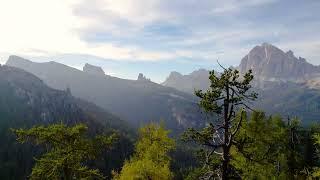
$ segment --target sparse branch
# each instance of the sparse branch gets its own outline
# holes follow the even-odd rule
[[[240,114],[240,119],[238,123],[237,122],[235,130],[231,133],[231,137],[234,137],[239,130],[242,122],[243,120],[243,110]]]
[[[225,71],[227,71],[227,69],[223,66],[221,65],[218,59],[217,58],[217,62],[220,67]]]

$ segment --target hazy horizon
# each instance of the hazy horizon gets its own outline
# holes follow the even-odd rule
[[[223,2],[206,0],[199,2],[191,0],[184,1],[142,0],[137,1],[123,0],[112,1],[106,0],[82,1],[71,0],[61,1],[39,0],[21,1],[15,0],[5,1],[0,2],[0,18],[1,22],[0,39],[0,63],[4,64],[9,55],[18,55],[37,62],[56,61],[80,69],[86,63],[101,66],[108,75],[129,79],[136,79],[140,71],[156,82],[162,82],[171,71],[177,71],[183,74],[187,74],[199,68],[211,69],[216,67],[216,60],[227,66],[234,66],[238,65],[242,57],[246,55],[251,48],[264,42],[270,43],[285,51],[292,50],[297,57],[301,56],[312,64],[319,65],[320,37],[319,31],[320,25],[318,20],[320,5],[320,1],[313,0],[307,1],[252,0],[236,1],[232,0]]]

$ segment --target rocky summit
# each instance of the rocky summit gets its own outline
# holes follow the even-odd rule
[[[87,63],[86,63],[84,67],[83,68],[83,72],[89,73],[90,74],[104,76],[105,74],[105,73],[101,67],[92,65]]]
[[[301,82],[314,77],[319,76],[320,70],[320,66],[315,66],[309,63],[303,58],[297,58],[292,51],[285,52],[278,48],[272,45],[267,43],[263,43],[262,45],[255,46],[246,56],[242,58],[239,68],[240,72],[245,72],[252,69],[256,79],[272,81],[284,81]]]

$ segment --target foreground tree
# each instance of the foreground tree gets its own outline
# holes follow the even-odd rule
[[[243,179],[287,179],[286,177],[288,171],[286,155],[288,151],[287,146],[288,129],[284,121],[278,116],[270,117],[266,117],[263,112],[253,112],[248,120],[244,121],[234,140],[238,143],[231,149],[232,159],[231,163]]]
[[[38,159],[36,159],[36,163],[32,170],[30,177],[30,179],[61,179],[65,180],[80,179],[104,179],[104,176],[96,169],[91,169],[84,164],[89,160],[92,160],[96,158],[103,149],[109,149],[116,138],[115,134],[108,136],[97,136],[92,139],[86,138],[87,126],[80,124],[70,127],[63,124],[55,124],[47,127],[41,126],[34,127],[30,129],[19,129],[13,130],[17,137],[18,142],[23,143],[30,142],[36,145],[43,145],[47,151]]]
[[[165,180],[172,179],[173,175],[169,168],[170,166],[170,158],[168,154],[171,150],[173,150],[175,145],[174,140],[168,137],[169,131],[165,130],[162,125],[154,124],[152,123],[140,129],[139,134],[139,139],[136,145],[135,153],[131,159],[125,163],[120,173],[121,174],[115,174],[114,179],[121,180],[136,180],[140,179],[153,180]]]
[[[320,178],[320,167],[315,167],[313,173],[312,172],[312,177],[317,178],[317,179]],[[313,137],[315,141],[315,145],[319,146],[320,144],[320,133],[315,133],[313,136]]]
[[[209,77],[211,84],[209,89],[205,92],[200,90],[195,93],[200,99],[200,106],[208,113],[216,113],[216,119],[214,122],[210,122],[208,126],[199,131],[193,128],[188,130],[185,134],[185,138],[193,141],[201,145],[206,160],[205,165],[208,170],[203,178],[210,179],[215,176],[217,176],[224,180],[228,178],[232,173],[230,166],[230,157],[231,159],[230,149],[235,143],[234,139],[238,132],[242,124],[245,109],[250,109],[246,102],[257,99],[257,93],[250,91],[251,87],[250,83],[253,79],[252,70],[248,71],[242,78],[240,75],[239,70],[228,69],[224,69],[224,72],[219,76],[212,70]],[[208,167],[214,155],[218,155],[220,161],[217,172],[215,165]],[[239,112],[240,119],[236,120],[236,112]]]

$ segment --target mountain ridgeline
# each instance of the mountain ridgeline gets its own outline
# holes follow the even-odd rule
[[[196,89],[200,89],[203,90],[207,89],[209,84],[210,83],[208,78],[209,76],[209,71],[204,69],[200,69],[196,71],[195,71],[188,75],[183,75],[177,72],[171,72],[169,76],[166,80],[166,81],[162,83],[162,85],[178,89],[178,90],[189,93],[191,92],[193,93]]]
[[[310,79],[316,77],[320,77],[320,66],[315,66],[307,62],[306,59],[299,57],[300,58],[295,57],[292,51],[284,52],[278,48],[270,44],[264,43],[262,45],[254,47],[241,61],[239,68],[240,72],[245,72],[252,69],[257,80],[258,79],[270,81],[283,81],[302,82]]]
[[[188,127],[201,125],[199,120],[202,116],[196,103],[196,98],[192,95],[178,91],[172,88],[163,86],[152,82],[140,74],[138,80],[127,80],[105,75],[101,68],[86,64],[83,71],[55,62],[37,63],[15,56],[10,56],[6,64],[13,67],[20,68],[37,76],[52,88],[63,90],[69,88],[73,96],[86,100],[95,104],[125,120],[136,127],[152,121],[158,122],[163,120],[168,127],[176,132],[181,131]]]
[[[15,142],[16,138],[10,128],[28,128],[38,125],[47,125],[59,123],[70,125],[82,123],[88,126],[89,130],[88,135],[105,134],[109,135],[116,131],[119,136],[118,141],[110,151],[105,151],[102,158],[88,162],[88,166],[101,170],[106,177],[110,179],[112,170],[119,171],[124,162],[133,154],[133,140],[137,137],[134,131],[137,127],[153,122],[158,123],[163,121],[166,128],[170,129],[173,137],[179,137],[180,133],[191,127],[195,130],[209,125],[210,129],[215,127],[207,121],[211,114],[204,115],[198,106],[199,98],[194,95],[195,90],[205,90],[209,88],[210,83],[208,70],[202,69],[195,71],[188,75],[183,75],[177,72],[172,72],[163,84],[154,83],[140,72],[136,80],[128,80],[110,76],[105,73],[101,67],[85,64],[82,71],[56,62],[36,63],[17,56],[10,56],[6,64],[0,67],[0,141],[2,145],[0,149],[0,179],[26,179],[30,173],[35,161],[32,157],[39,157],[45,147],[36,148],[30,144],[19,144]],[[258,100],[249,105],[253,108],[265,111],[269,114],[279,114],[287,118],[296,116],[302,120],[302,124],[308,125],[319,121],[320,99],[320,67],[311,64],[301,57],[295,57],[292,51],[285,52],[270,44],[265,43],[255,47],[242,59],[240,64],[237,68],[242,75],[249,70],[253,70],[254,79],[251,85],[247,85],[259,94]],[[183,168],[188,169],[197,163],[189,151],[190,146],[182,146],[171,154],[175,162],[172,166],[182,178],[184,173]],[[196,133],[194,137],[201,141],[201,147],[204,139],[198,137],[204,135],[207,140],[212,141],[213,134],[221,132],[205,129],[203,135]],[[212,97],[212,93],[208,91],[208,98]],[[286,141],[287,137],[283,136],[282,140]],[[220,79],[219,71],[216,75]],[[281,118],[281,124],[285,124]],[[314,137],[310,133],[308,137]],[[310,141],[308,145],[314,143]]]
[[[72,96],[69,90],[56,90],[49,87],[41,80],[37,77],[21,69],[7,66],[0,66],[0,140],[2,145],[0,148],[0,179],[6,179],[9,177],[15,179],[25,179],[29,174],[34,162],[32,158],[38,155],[41,149],[28,145],[20,145],[15,142],[15,138],[13,134],[10,130],[12,128],[28,128],[37,125],[47,125],[55,123],[63,123],[69,125],[81,123],[86,124],[89,128],[90,134],[103,133],[110,133],[114,131],[121,132],[121,143],[117,144],[117,151],[110,152],[117,159],[109,159],[104,162],[98,167],[109,170],[119,168],[126,157],[130,152],[132,145],[131,141],[127,137],[127,135],[133,135],[132,131],[124,121],[91,103],[79,99]],[[114,163],[111,165],[111,160]]]
[[[262,109],[270,113],[278,113],[284,116],[296,116],[302,119],[303,124],[307,124],[319,121],[320,99],[320,67],[310,64],[304,58],[298,57],[300,58],[295,57],[292,51],[285,52],[272,45],[267,43],[264,43],[253,48],[246,56],[242,58],[240,65],[236,67],[242,74],[251,69],[253,70],[254,80],[252,84],[259,95],[258,101],[251,105],[258,109]],[[181,91],[193,94],[195,89],[200,89],[205,90],[209,88],[209,84],[208,79],[209,71],[201,69],[188,75],[182,75],[176,72],[172,72],[166,80],[162,84],[166,86],[172,87]],[[201,75],[197,73],[201,71]]]

